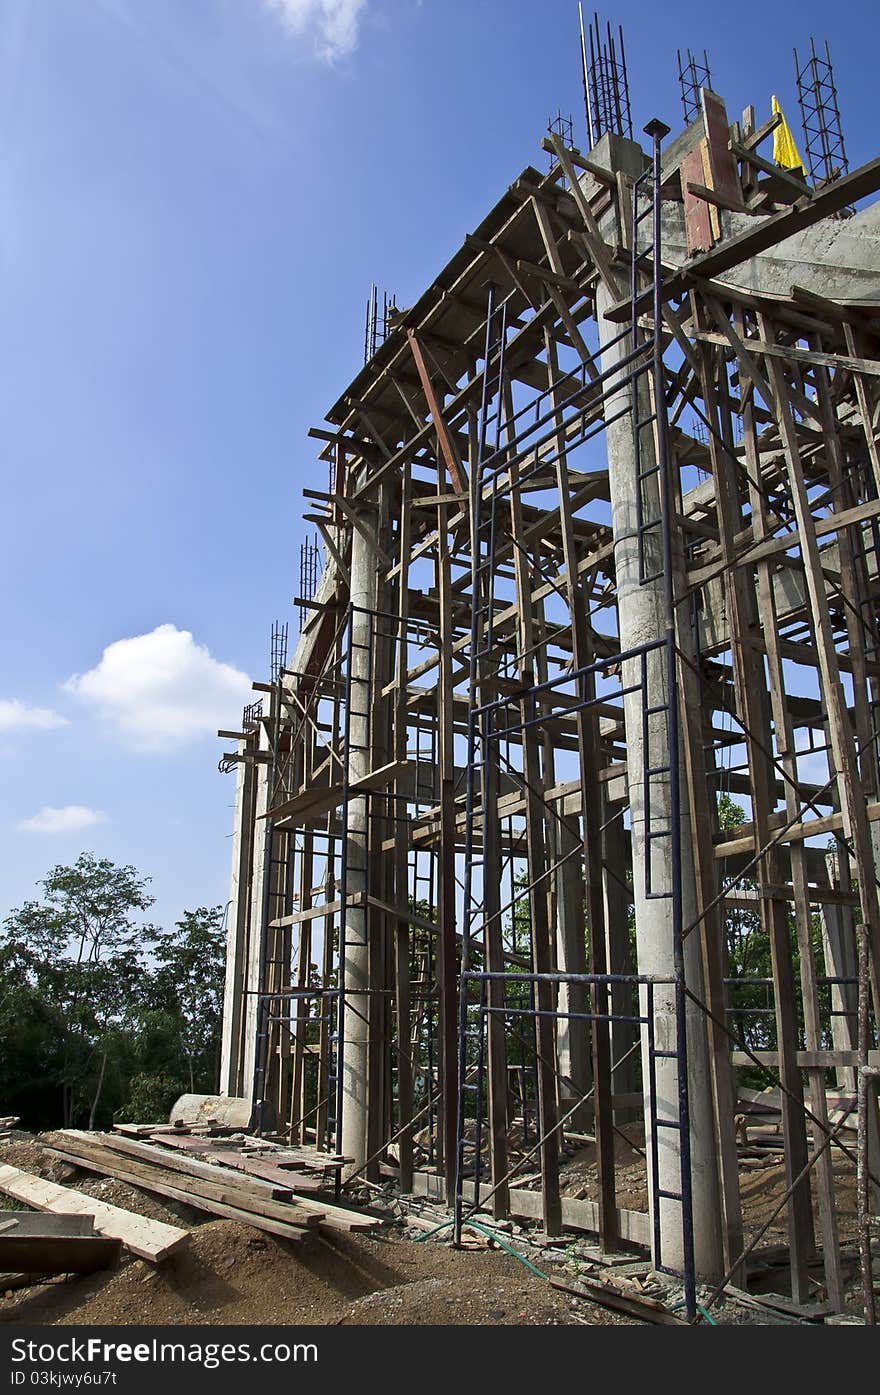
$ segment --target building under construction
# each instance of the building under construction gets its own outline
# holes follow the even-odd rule
[[[595,1233],[603,1247],[644,1246],[658,1269],[681,1274],[691,1315],[697,1284],[741,1283],[748,1251],[762,1239],[742,1224],[741,1154],[771,1121],[786,1164],[775,1213],[786,1222],[792,1302],[843,1304],[837,1180],[841,1161],[856,1173],[866,1318],[872,1321],[871,1232],[879,1194],[876,1027],[880,1005],[880,202],[854,210],[880,188],[880,158],[848,171],[828,50],[795,62],[805,131],[805,169],[773,158],[785,118],[732,117],[693,55],[678,58],[686,126],[675,136],[658,120],[633,135],[623,38],[596,24],[582,38],[589,138],[582,153],[561,119],[543,141],[542,168],[523,168],[412,306],[369,301],[364,366],[311,434],[329,483],[304,492],[317,542],[303,546],[299,640],[288,657],[285,627],[274,630],[272,668],[220,763],[237,774],[221,1090],[254,1099],[256,1128],[344,1155],[349,1179],[395,1178],[401,1192],[441,1197],[461,1221],[476,1208]],[[594,1142],[595,1182],[580,1200],[561,1193],[561,1156],[570,1136]],[[624,1137],[644,1154],[645,1205],[621,1197],[616,1153]],[[764,954],[750,965],[738,949],[745,926]]]

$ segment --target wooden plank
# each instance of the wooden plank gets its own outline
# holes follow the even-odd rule
[[[73,1144],[80,1142],[98,1144],[124,1157],[130,1157],[189,1176],[222,1183],[226,1180],[223,1168],[206,1161],[163,1150],[158,1145],[97,1133],[87,1133],[77,1130],[58,1130],[58,1136],[71,1140]],[[256,1198],[263,1197],[269,1200],[290,1200],[293,1192],[293,1181],[288,1177],[283,1184],[274,1184],[257,1176],[248,1179],[248,1188]],[[217,1159],[239,1156],[232,1153],[211,1153]]]
[[[116,1154],[106,1148],[86,1144],[66,1137],[61,1144],[45,1143],[46,1147],[85,1168],[141,1185],[162,1194],[176,1194],[162,1189],[173,1186],[177,1193],[176,1199],[187,1201],[189,1197],[194,1205],[204,1200],[230,1205],[241,1211],[272,1217],[289,1225],[309,1225],[314,1223],[312,1215],[299,1211],[296,1206],[249,1193],[245,1179],[222,1170],[217,1181],[208,1181],[201,1177],[170,1175],[162,1165],[155,1166]]]
[[[793,531],[746,545],[745,551],[735,554],[728,563],[722,558],[688,572],[688,581],[692,586],[701,585],[724,572],[729,564],[738,567],[747,566],[799,547],[801,542],[799,531]],[[815,519],[815,532],[817,537],[823,537],[837,533],[846,528],[872,519],[880,515],[880,500],[871,500],[862,504]]]
[[[807,1293],[807,1258],[814,1248],[809,1178],[804,1173],[808,1157],[803,1104],[803,1085],[796,1066],[797,1032],[794,979],[787,902],[765,894],[759,902],[760,924],[770,946],[780,1076],[786,1088],[782,1103],[783,1125],[786,1144],[786,1181],[789,1192],[787,1209],[792,1291],[800,1301]],[[735,555],[734,539],[742,527],[744,509],[733,452],[733,428],[726,380],[720,371],[720,353],[705,343],[698,345],[700,390],[709,418],[708,447],[716,491],[716,511],[724,560],[728,564],[724,579],[726,604],[732,633],[740,637],[758,631],[758,599],[745,572],[730,565]],[[771,817],[775,807],[775,774],[771,752],[771,694],[765,689],[763,660],[756,648],[740,643],[733,647],[733,675],[737,714],[744,727],[756,843],[760,848],[768,844]],[[784,881],[779,849],[770,843],[757,866],[759,884],[775,885]],[[771,643],[775,633],[773,616],[765,613],[760,616]],[[751,436],[745,444],[752,471],[759,470],[759,462],[750,458],[756,442]]]
[[[298,925],[316,919],[333,915],[343,908],[343,903],[340,898],[331,902],[312,906],[308,909],[293,913],[277,918],[270,922],[270,928],[276,929],[294,925]],[[344,903],[346,907],[362,905],[365,899],[364,893],[359,891],[350,894]]]
[[[254,1154],[261,1153],[272,1161],[274,1165],[283,1168],[292,1168],[301,1167],[322,1172],[328,1169],[337,1170],[354,1161],[352,1157],[326,1153],[304,1147],[292,1148],[253,1150]]]
[[[274,1219],[259,1212],[174,1187],[160,1178],[151,1176],[146,1169],[135,1171],[122,1168],[114,1169],[111,1175],[134,1186],[180,1202],[193,1208],[228,1219],[232,1219],[296,1242],[303,1238],[308,1228],[319,1224],[320,1216],[316,1213],[304,1220],[301,1210],[296,1208],[296,1218],[293,1222]],[[105,1168],[99,1163],[86,1159],[75,1153],[67,1153],[59,1149],[52,1149],[56,1156],[80,1168],[106,1174]]]
[[[698,182],[689,181],[686,187],[688,192],[697,198],[717,208],[730,211],[742,211],[742,205],[727,199],[712,189]]]
[[[749,352],[768,357],[775,357],[787,362],[798,361],[810,366],[820,365],[872,376],[880,376],[880,364],[877,360],[785,344],[774,344],[753,336],[741,340]],[[726,345],[731,337],[711,330],[696,330],[691,333],[692,338],[718,344]]]
[[[700,186],[704,172],[702,147],[700,146],[684,157],[681,168],[681,174],[685,220],[687,254],[692,255],[710,250],[713,242],[710,215],[706,200],[694,190]]]
[[[156,1264],[178,1250],[189,1241],[189,1232],[167,1224],[151,1220],[69,1188],[63,1187],[10,1166],[0,1166],[0,1191],[38,1210],[61,1214],[76,1214],[93,1216],[96,1229],[103,1235],[119,1239],[133,1254]]]
[[[364,1215],[360,1212],[341,1207],[324,1200],[313,1201],[301,1195],[302,1191],[319,1192],[323,1184],[318,1177],[295,1173],[270,1162],[271,1156],[255,1158],[228,1150],[218,1150],[210,1155],[224,1167],[214,1167],[209,1164],[190,1162],[189,1167],[199,1167],[201,1175],[210,1173],[212,1179],[224,1180],[224,1169],[231,1169],[237,1187],[245,1187],[249,1192],[259,1187],[262,1179],[279,1184],[268,1188],[268,1192],[275,1192],[277,1201],[282,1190],[286,1197],[292,1197],[298,1210],[308,1217],[318,1216],[321,1224],[337,1230],[352,1231],[365,1231],[374,1229],[381,1219]],[[166,1163],[186,1163],[182,1158],[171,1157],[161,1160]]]
[[[224,1150],[212,1152],[211,1157],[228,1168],[232,1168],[254,1178],[263,1179],[276,1184],[274,1190],[285,1189],[288,1196],[294,1191],[299,1194],[320,1192],[325,1184],[317,1173],[309,1174],[282,1168],[271,1161],[271,1155],[264,1157],[248,1157],[246,1153]]]
[[[800,802],[796,786],[798,773],[795,734],[785,692],[785,676],[778,644],[779,637],[773,577],[768,564],[758,567],[758,589],[759,620],[766,639],[767,660],[774,729],[783,769],[788,777],[785,790],[786,814],[792,820],[800,815]],[[804,1027],[808,1049],[817,1050],[822,1039],[815,975],[811,911],[805,848],[802,843],[791,843],[789,857],[798,943]],[[823,1242],[827,1290],[837,1308],[843,1304],[831,1153],[826,1148],[816,1159],[814,1187],[816,1191]],[[810,1078],[810,1101],[813,1113],[822,1125],[827,1126],[827,1109],[822,1071],[814,1071]],[[753,517],[766,529],[767,500],[752,481],[749,473]],[[750,468],[757,466],[757,443],[754,433],[753,413],[747,405],[744,411],[744,429],[749,438]],[[792,1052],[796,1066],[800,1066],[800,1052]]]
[[[812,197],[814,192],[807,184],[805,178],[798,178],[793,172],[763,158],[736,141],[730,141],[730,148],[732,152],[767,174],[780,181],[798,195]]]
[[[301,816],[314,818],[341,805],[344,789],[342,782],[328,787],[308,789],[263,814],[257,815],[259,819],[289,819]],[[351,795],[384,789],[408,769],[408,761],[394,761],[351,781],[348,788]]]
[[[444,506],[438,509],[438,540],[435,569],[436,586],[440,607],[438,695],[439,813],[439,843],[437,861],[437,906],[438,936],[436,960],[440,1075],[438,1131],[447,1205],[454,1204],[457,1161],[458,1051],[458,953],[455,808],[456,790],[454,701],[454,669],[455,617],[448,512]],[[471,411],[468,422],[471,468],[477,468],[477,415]],[[427,1026],[431,1009],[423,998],[419,1016]],[[411,1040],[415,1051],[419,1036],[418,1019]],[[424,956],[424,977],[429,977],[428,955]],[[410,1191],[413,1184],[412,1166],[407,1172]]]
[[[155,1124],[119,1123],[112,1126],[113,1132],[132,1138],[147,1138],[155,1134],[167,1131],[169,1127],[168,1123]]]
[[[729,205],[743,207],[736,161],[729,147],[729,125],[725,105],[722,99],[707,88],[702,88],[703,117],[707,143],[706,147],[710,177],[707,182]]]
[[[556,1289],[646,1322],[658,1325],[688,1326],[687,1322],[673,1313],[662,1304],[651,1298],[634,1294],[630,1297],[606,1285],[592,1282],[585,1278],[580,1278],[577,1284],[551,1276],[549,1284]]]
[[[560,136],[552,133],[549,138],[553,152],[562,168],[569,186],[569,190],[577,205],[584,224],[582,235],[583,241],[611,295],[620,295],[621,285],[611,260],[611,252],[604,239],[588,199],[574,170],[570,154]]]
[[[158,1130],[150,1136],[156,1143],[160,1143],[166,1148],[177,1149],[193,1153],[209,1152],[217,1147],[217,1143],[208,1138],[194,1137],[188,1134],[182,1135],[165,1131]]]
[[[523,524],[518,465],[514,457],[509,464],[511,486],[509,495],[510,531],[515,545],[513,561],[519,614],[517,627],[518,673],[525,693],[519,707],[526,808],[526,850],[530,890],[529,907],[532,968],[540,976],[534,993],[538,1014],[535,1026],[537,1065],[539,1154],[542,1176],[543,1223],[547,1237],[560,1235],[562,1224],[559,1170],[559,1107],[556,1076],[556,1030],[553,1018],[557,993],[544,977],[554,970],[548,900],[544,883],[547,869],[547,831],[545,823],[544,781],[538,732],[534,722],[536,711],[535,699],[527,697],[537,682],[534,662],[536,619],[531,594],[530,570],[522,540]],[[504,405],[508,419],[513,418],[514,406],[508,383],[503,385]],[[594,926],[591,944],[604,944],[604,926]],[[549,229],[544,221],[542,228],[545,244],[549,248]]]

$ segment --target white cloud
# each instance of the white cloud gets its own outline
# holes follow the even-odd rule
[[[241,706],[252,696],[250,680],[243,672],[214,658],[206,647],[196,643],[191,633],[168,622],[146,634],[116,641],[106,647],[99,663],[85,674],[73,675],[63,686],[66,691],[89,705],[113,727],[126,744],[137,750],[166,750],[239,723]]]
[[[20,822],[17,827],[20,831],[47,834],[60,834],[76,832],[106,822],[106,814],[81,805],[68,805],[61,808],[45,806],[35,815]]]
[[[329,63],[349,55],[357,48],[360,20],[367,6],[367,0],[263,0],[267,7],[279,15],[284,25],[293,34],[313,37],[318,57]]]
[[[0,699],[0,733],[24,730],[47,730],[69,725],[67,719],[48,708],[32,706],[17,699]]]

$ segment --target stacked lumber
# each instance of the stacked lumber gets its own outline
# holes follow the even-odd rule
[[[189,1241],[189,1232],[167,1224],[151,1220],[69,1188],[63,1187],[10,1166],[0,1166],[0,1191],[41,1212],[92,1217],[95,1229],[102,1235],[120,1240],[125,1247],[139,1257],[158,1264]]]
[[[151,1143],[225,1165],[276,1182],[279,1186],[290,1188],[299,1195],[320,1193],[325,1189],[327,1174],[338,1172],[349,1159],[340,1156],[321,1153],[316,1150],[287,1148],[258,1139],[237,1135],[225,1140],[190,1136],[183,1138],[164,1132],[156,1132],[151,1135]]]
[[[289,1240],[301,1240],[307,1231],[317,1226],[343,1231],[373,1229],[376,1219],[331,1204],[302,1197],[293,1190],[290,1175],[266,1178],[200,1156],[192,1158],[147,1141],[108,1134],[63,1130],[47,1138],[44,1145],[58,1157],[78,1167],[112,1177],[215,1215],[243,1222]],[[232,1154],[237,1164],[240,1155]]]
[[[0,1119],[0,1141],[6,1140],[11,1137],[11,1132],[20,1122],[19,1116],[2,1116]]]
[[[248,1188],[240,1188],[231,1176],[218,1170],[215,1180],[209,1180],[190,1171],[181,1176],[167,1167],[163,1158],[156,1163],[125,1155],[118,1151],[120,1140],[111,1136],[64,1129],[48,1139],[44,1146],[63,1160],[83,1169],[105,1175],[220,1217],[240,1221],[292,1241],[300,1241],[308,1229],[318,1224],[320,1215],[290,1204],[277,1202]]]

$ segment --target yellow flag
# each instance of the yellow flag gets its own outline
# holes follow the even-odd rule
[[[773,157],[775,163],[787,169],[803,169],[803,164],[792,133],[782,112],[776,96],[771,97],[772,114],[781,116],[781,120],[774,130]]]

